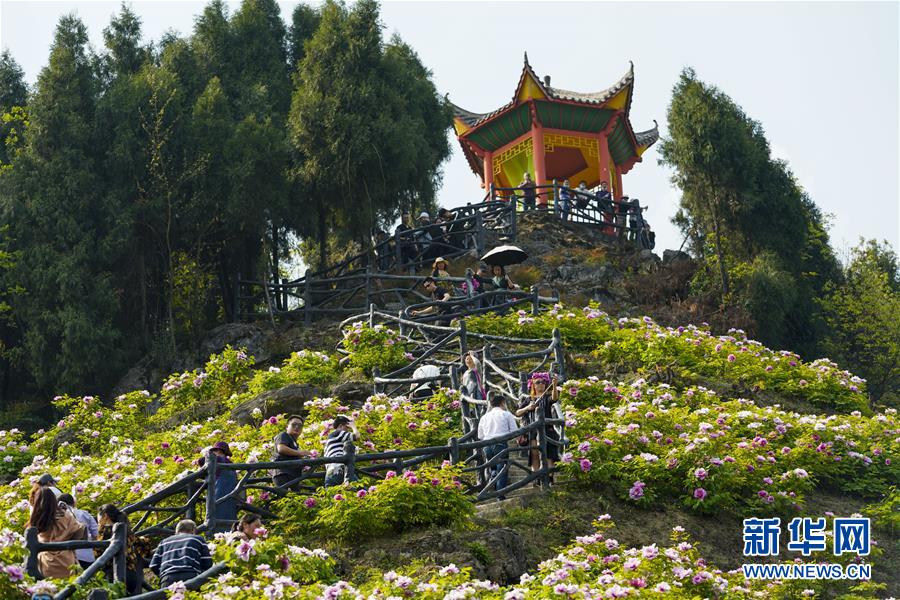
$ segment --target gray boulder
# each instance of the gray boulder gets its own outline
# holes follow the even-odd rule
[[[255,357],[257,363],[265,363],[273,357],[266,346],[266,335],[260,327],[251,323],[227,323],[209,331],[201,342],[199,351],[201,360],[205,360],[209,355],[220,353],[228,344],[234,348],[245,348],[248,354]]]
[[[317,387],[301,384],[292,384],[287,386],[273,390],[269,390],[241,403],[231,411],[230,418],[240,424],[255,424],[259,422],[259,417],[253,417],[253,411],[258,408],[262,413],[262,418],[286,413],[291,414],[298,414],[305,417],[306,411],[304,403],[322,395]]]

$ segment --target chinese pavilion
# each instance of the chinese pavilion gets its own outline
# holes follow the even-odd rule
[[[479,114],[454,106],[454,126],[464,153],[473,171],[480,176],[486,189],[518,186],[527,170],[538,185],[569,179],[573,188],[583,179],[591,189],[606,181],[617,200],[623,196],[622,176],[641,160],[641,154],[658,140],[658,127],[635,133],[629,119],[634,80],[633,64],[622,78],[610,88],[596,93],[582,93],[551,87],[549,75],[540,79],[529,64],[526,52],[523,70],[511,102],[489,113]]]

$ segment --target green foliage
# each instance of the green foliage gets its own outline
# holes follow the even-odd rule
[[[888,532],[896,539],[897,532],[900,531],[900,490],[896,487],[892,486],[887,492],[883,501],[868,505],[863,511],[865,515],[871,518],[875,527],[882,529]]]
[[[211,356],[203,368],[170,376],[161,388],[159,409],[153,418],[157,422],[165,423],[176,415],[184,415],[201,406],[211,403],[218,407],[228,407],[242,390],[249,378],[255,360],[242,349],[235,349],[228,345],[222,353]]]
[[[321,352],[317,352],[304,349],[293,353],[282,363],[281,367],[271,367],[267,370],[255,372],[247,387],[250,395],[256,395],[263,392],[283,387],[290,384],[302,383],[323,387],[333,383],[338,379],[341,369],[339,362],[336,358]]]
[[[846,270],[844,284],[827,286],[825,298],[821,302],[828,328],[825,345],[828,350],[864,377],[874,401],[896,406],[900,404],[900,286],[893,254],[881,253],[871,243],[859,245],[853,252],[852,259]]]
[[[207,309],[214,300],[212,296],[214,277],[207,269],[202,268],[200,264],[184,252],[176,251],[173,258],[173,291],[172,302],[177,336],[189,342],[199,340],[204,331],[208,330],[213,322]]]
[[[446,463],[440,469],[424,468],[415,472],[409,471],[399,474],[388,470],[384,480],[372,486],[356,489],[352,486],[325,488],[308,497],[290,495],[274,503],[280,517],[279,524],[288,536],[308,535],[314,532],[327,539],[345,542],[427,527],[455,525],[466,522],[473,512],[473,505],[457,479],[460,472]]]
[[[356,321],[349,329],[345,331],[342,346],[349,356],[351,366],[362,370],[367,374],[371,374],[376,367],[384,374],[391,372],[407,364],[409,360],[402,340],[395,331],[380,324],[371,326],[361,321]]]

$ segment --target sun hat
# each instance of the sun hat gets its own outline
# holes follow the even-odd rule
[[[445,258],[441,257],[439,257],[434,260],[432,267],[435,268],[438,264],[442,262],[446,264],[447,266],[448,262]]]
[[[425,218],[429,218],[430,220],[430,214],[427,212],[424,211],[420,213],[418,218],[420,219]]]

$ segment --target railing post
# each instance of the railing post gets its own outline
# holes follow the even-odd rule
[[[565,359],[560,330],[558,328],[554,328],[552,335],[554,344],[554,358],[557,364],[557,367],[559,382],[562,383],[566,380],[565,371]]]
[[[365,300],[366,306],[370,311],[370,325],[372,325],[372,321],[373,317],[372,312],[373,305],[371,297],[371,293],[372,269],[371,264],[367,264],[365,272]]]
[[[407,333],[408,328],[404,321],[404,316],[403,311],[401,308],[398,312],[399,334],[404,337]]]
[[[119,549],[113,557],[112,561],[113,581],[125,583],[127,575],[127,524],[120,522],[113,525],[111,543],[120,545]]]
[[[38,532],[37,528],[32,526],[27,528],[25,532],[25,543],[29,553],[26,562],[26,571],[28,575],[36,579],[40,579],[41,575],[38,566],[38,553],[37,548],[39,543],[38,538]]]
[[[241,303],[240,294],[241,286],[240,281],[241,277],[241,273],[236,273],[233,289],[232,308],[232,318],[234,322],[238,322],[242,319],[240,317]]]
[[[455,390],[459,390],[459,377],[458,373],[459,367],[456,364],[450,365],[449,374],[450,372],[450,380],[451,388]]]
[[[286,311],[288,310],[288,294],[287,289],[288,279],[284,278],[281,278],[281,310]]]
[[[539,453],[541,463],[540,468],[542,472],[540,479],[542,489],[546,490],[549,486],[549,472],[547,469],[547,445],[546,422],[544,405],[546,398],[539,400],[537,419],[538,425],[537,435],[538,433]]]
[[[403,261],[403,246],[402,235],[395,231],[394,237],[395,243],[395,268],[401,268]]]
[[[348,440],[345,444],[345,455],[347,459],[345,473],[345,482],[351,482],[355,480],[356,476],[355,470],[356,456],[356,448],[352,441]]]
[[[557,179],[554,178],[552,182],[553,197],[554,203],[554,212],[557,217],[561,217],[560,211],[559,200],[559,191]]]
[[[536,284],[531,287],[532,297],[532,315],[537,316],[540,311],[540,305],[539,288]]]
[[[217,456],[211,449],[206,456],[206,464],[207,474],[206,478],[207,484],[206,511],[206,531],[209,536],[215,531],[216,525],[216,492],[215,490],[216,476]]]
[[[449,439],[449,453],[451,465],[456,465],[459,461],[459,443],[458,438],[454,436]]]
[[[520,372],[519,375],[520,382],[519,393],[521,395],[528,395],[528,374],[524,372]]]
[[[381,375],[380,367],[373,367],[373,390],[375,394],[381,393],[383,390],[383,384],[376,381]]]
[[[196,521],[196,503],[191,503],[187,508],[185,514],[185,518]],[[190,502],[196,490],[192,481],[187,483],[185,490],[187,502]]]
[[[495,184],[491,182],[489,190],[489,201],[493,201],[495,198]]]
[[[510,225],[510,229],[509,236],[510,240],[515,241],[517,234],[517,214],[516,199],[514,198],[511,204]]]
[[[466,355],[468,351],[467,344],[467,328],[465,319],[460,319],[459,324],[459,335],[460,357],[464,364],[465,355]]]
[[[312,318],[312,300],[311,277],[312,274],[311,269],[307,269],[304,276],[304,321],[307,326],[311,324]]]
[[[485,231],[482,212],[478,212],[475,216],[476,240],[476,251],[479,259],[484,254],[485,246]]]
[[[368,307],[368,311],[369,315],[368,320],[369,327],[374,327],[375,323],[375,306],[369,302]],[[367,284],[368,282],[368,275],[367,277]],[[367,290],[367,297],[368,295],[368,288]]]

